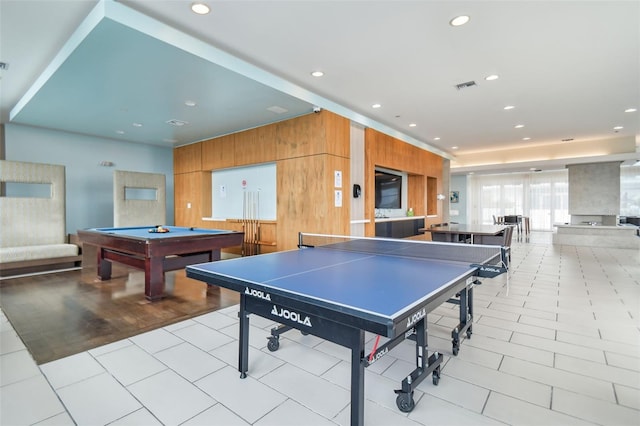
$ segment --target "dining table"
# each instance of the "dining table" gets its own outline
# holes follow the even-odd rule
[[[481,244],[490,242],[489,237],[493,237],[493,239],[502,233],[508,225],[504,224],[493,225],[477,224],[450,224],[452,223],[424,228],[420,228],[420,232],[431,233],[432,241],[451,242],[457,243],[460,242],[475,244]]]

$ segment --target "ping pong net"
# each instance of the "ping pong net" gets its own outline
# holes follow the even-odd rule
[[[465,263],[479,268],[479,276],[491,278],[506,272],[509,266],[508,261],[509,248],[497,245],[459,244],[427,241],[372,237],[339,236],[335,235],[304,233],[299,233],[299,248],[316,248],[363,253],[375,255],[396,256],[406,258],[413,258]]]

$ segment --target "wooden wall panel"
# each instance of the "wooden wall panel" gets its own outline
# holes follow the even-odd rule
[[[351,214],[350,210],[352,195],[350,168],[350,158],[328,155],[325,162],[325,169],[327,172],[327,189],[326,187],[327,207],[326,218],[322,225],[322,233],[341,235],[350,235],[351,227]],[[334,170],[342,171],[342,187],[338,188],[334,187]],[[335,190],[342,190],[342,207],[335,207]]]
[[[375,202],[374,193],[375,189],[374,172],[376,166],[403,171],[409,173],[409,180],[408,207],[414,208],[414,214],[421,216],[432,213],[438,217],[426,219],[434,223],[441,221],[443,214],[442,210],[443,202],[436,202],[436,209],[433,202],[429,203],[432,192],[427,190],[427,176],[436,180],[436,194],[442,192],[442,157],[369,128],[365,132],[365,186],[363,190],[365,197],[365,215],[372,221],[365,225],[365,234],[369,236],[375,236]]]
[[[235,166],[235,134],[231,134],[202,142],[202,166],[201,170],[211,170],[228,168]]]
[[[202,170],[202,165],[201,161],[202,153],[202,147],[201,143],[197,143],[179,147],[174,150],[173,156],[174,174],[186,173],[198,171]]]
[[[284,121],[277,123],[276,141],[277,145],[277,159],[285,159],[327,153],[323,113],[313,113],[290,120]]]
[[[276,161],[276,124],[269,125],[241,132],[235,135],[235,143],[234,166],[241,166]]]
[[[349,180],[349,158],[324,155],[314,155],[278,161],[277,191],[278,195],[278,218],[277,241],[279,250],[295,249],[299,232],[339,234],[344,235],[349,233],[350,224],[349,215],[349,200],[347,187]],[[343,170],[343,200],[342,207],[334,207],[334,170]]]
[[[326,139],[327,153],[330,154],[343,157],[350,157],[350,145],[351,123],[348,119],[328,111],[322,111],[321,114],[324,120]]]
[[[174,221],[176,226],[199,227],[203,226],[201,218],[203,217],[201,213],[202,209],[202,194],[201,190],[202,180],[202,172],[198,171],[196,172],[178,174],[174,175]],[[187,208],[189,203],[192,208]]]
[[[201,221],[202,216],[210,217],[211,170],[277,161],[277,222],[263,228],[263,239],[274,240],[278,245],[274,248],[263,248],[263,252],[296,248],[298,231],[348,235],[350,231],[351,186],[350,181],[350,121],[326,110],[293,119],[176,149],[174,169],[175,177],[175,216],[177,225],[230,228],[227,222]],[[428,198],[433,191],[427,188],[427,177],[436,179],[436,193],[442,193],[442,158],[434,154],[371,129],[364,129],[364,176],[363,189],[365,208],[364,216],[372,221],[365,226],[365,235],[375,235],[374,210],[374,169],[376,165],[407,172],[409,176],[409,207],[413,208],[416,215],[422,216],[432,209],[434,203],[428,204]],[[334,207],[334,170],[341,170],[343,175],[342,194],[342,207]],[[437,215],[441,216],[442,202],[437,202]],[[187,202],[191,202],[192,209],[185,208]],[[439,221],[438,217],[427,221]]]
[[[200,175],[201,187],[200,186],[201,194],[201,217],[206,218],[212,217],[212,177],[211,172],[207,171],[202,171]]]
[[[408,175],[408,208],[412,208],[415,216],[422,216],[426,214],[426,201],[425,192],[427,187],[425,183],[425,176],[421,175]]]
[[[426,215],[437,215],[438,209],[438,203],[442,202],[437,200],[437,194],[441,192],[438,191],[438,179],[435,177],[427,177],[427,208]]]
[[[280,251],[296,248],[297,236],[298,232],[308,232],[321,233],[327,208],[327,203],[325,177],[325,163],[321,155],[301,157],[278,161],[277,188],[278,200],[277,204],[278,230],[277,238]]]

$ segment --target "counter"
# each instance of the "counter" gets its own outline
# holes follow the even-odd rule
[[[406,220],[423,219],[426,217],[424,216],[399,216],[395,217],[376,217],[375,220],[376,223],[383,222],[399,221]]]
[[[425,216],[407,216],[403,217],[375,218],[375,236],[379,237],[404,238],[419,234],[419,229],[424,227],[425,220]]]
[[[589,225],[553,224],[557,229],[553,236],[553,243],[556,244],[601,247],[630,248],[640,249],[640,238],[638,234],[640,228],[633,225],[619,225],[615,226],[601,225]]]

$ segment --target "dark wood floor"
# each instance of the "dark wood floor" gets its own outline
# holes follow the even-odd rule
[[[215,287],[209,287],[201,282],[187,278],[184,270],[167,272],[165,278],[165,290],[167,297],[157,302],[147,302],[144,296],[144,275],[142,271],[114,264],[112,279],[103,283],[96,278],[96,267],[86,266],[80,270],[0,280],[0,306],[10,321],[37,363],[41,364],[93,348],[238,303],[239,299],[237,293]]]

